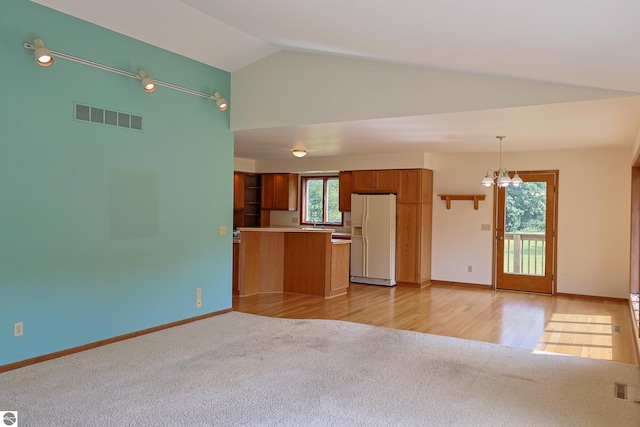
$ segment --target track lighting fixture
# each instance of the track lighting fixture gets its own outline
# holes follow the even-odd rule
[[[143,88],[145,92],[150,93],[154,92],[156,90],[157,86],[154,80],[150,77],[147,74],[144,70],[142,70],[135,76],[142,81],[141,82]]]
[[[51,51],[45,47],[44,42],[40,39],[35,39],[34,42],[34,54],[38,65],[44,67],[48,67],[52,65],[54,61]]]
[[[307,153],[305,149],[293,149],[292,152],[293,156],[300,158],[306,156]]]
[[[161,86],[176,90],[193,95],[214,100],[219,111],[226,111],[228,108],[228,103],[219,92],[214,92],[214,95],[200,92],[151,78],[143,69],[138,74],[105,65],[81,58],[46,48],[42,39],[35,39],[33,43],[23,43],[24,48],[33,50],[38,65],[45,67],[49,67],[54,63],[54,58],[61,58],[88,66],[124,76],[140,80],[144,90],[148,93],[154,92],[158,86]]]
[[[219,92],[215,92],[210,98],[217,102],[216,103],[217,106],[219,111],[226,111],[228,107],[228,103],[227,103],[226,99],[223,98]]]

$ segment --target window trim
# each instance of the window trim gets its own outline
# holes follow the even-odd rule
[[[315,223],[315,225],[327,226],[342,227],[344,223],[344,213],[341,212],[340,222],[333,223],[329,222],[326,222],[327,216],[326,204],[328,191],[327,181],[330,179],[335,179],[339,181],[339,175],[310,175],[306,176],[301,176],[301,186],[300,209],[300,225],[314,225],[314,223],[304,220],[306,219],[307,203],[306,204],[307,196],[307,180],[323,180],[323,222]]]

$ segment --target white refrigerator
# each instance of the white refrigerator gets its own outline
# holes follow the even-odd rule
[[[369,195],[359,194],[351,194],[351,253],[350,278],[351,282],[390,286],[396,285],[395,276],[396,219],[396,195],[392,194]]]

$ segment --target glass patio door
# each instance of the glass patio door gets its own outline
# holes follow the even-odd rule
[[[496,249],[496,289],[515,290],[550,294],[554,294],[555,242],[557,172],[519,172],[524,182],[520,187],[497,188]]]

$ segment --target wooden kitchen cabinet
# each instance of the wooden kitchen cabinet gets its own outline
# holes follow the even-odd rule
[[[234,230],[240,227],[260,227],[261,200],[261,182],[260,175],[251,173],[239,172],[234,172],[234,200],[233,223]]]
[[[364,170],[360,171],[352,171],[352,192],[357,193],[396,193],[398,190],[398,170]]]
[[[239,210],[244,209],[244,203],[245,195],[244,197],[245,187],[245,174],[241,172],[234,172],[234,199],[233,197],[234,205],[234,210]]]
[[[433,173],[431,170],[423,169],[407,169],[398,171],[399,178],[398,195],[398,203],[432,203],[433,185]]]
[[[351,210],[352,179],[352,171],[343,171],[339,173],[339,211],[344,212],[350,212]]]
[[[432,226],[432,205],[425,203],[397,203],[396,251],[396,282],[400,285],[406,285],[418,287],[426,286],[430,283],[431,271],[431,248]]]
[[[291,211],[297,209],[298,174],[276,173],[274,174],[262,174],[262,193],[261,208],[265,210],[287,210]]]

